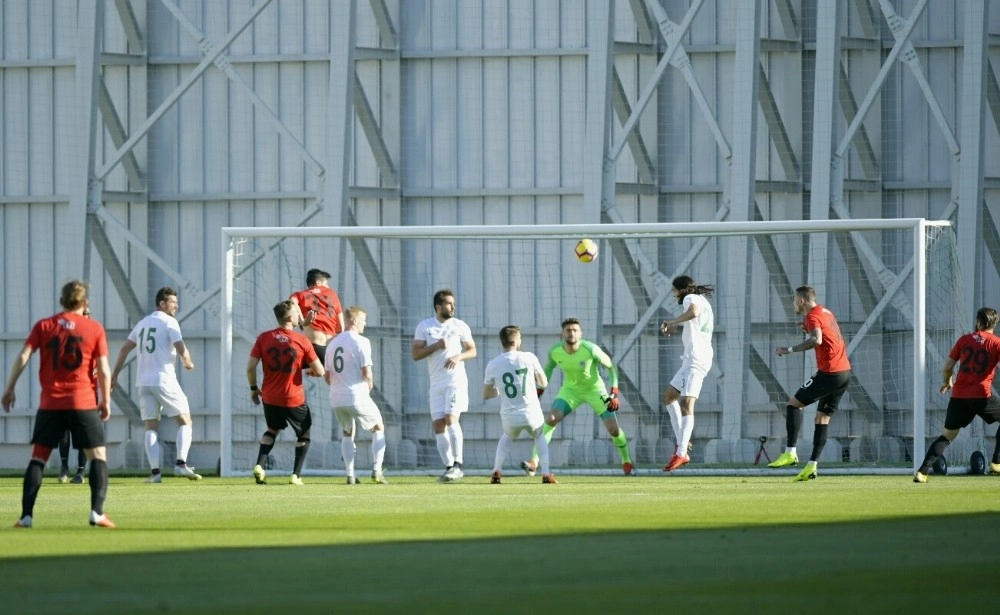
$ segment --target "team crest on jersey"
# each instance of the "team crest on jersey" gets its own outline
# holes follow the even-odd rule
[[[60,318],[58,321],[59,326],[64,329],[72,330],[75,329],[75,322],[67,319]]]
[[[275,335],[275,339],[278,341],[282,343],[288,343],[290,340],[290,338],[281,333]]]

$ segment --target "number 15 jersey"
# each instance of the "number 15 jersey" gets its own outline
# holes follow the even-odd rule
[[[261,387],[261,396],[264,403],[293,409],[307,403],[302,383],[302,371],[318,358],[310,340],[300,333],[289,329],[279,328],[260,334],[250,352],[250,356],[260,360],[263,371],[263,383]]]
[[[161,386],[178,386],[176,366],[177,352],[174,344],[183,339],[178,321],[172,316],[160,310],[156,310],[138,322],[128,336],[129,341],[135,343],[137,355],[136,386],[148,387]]]

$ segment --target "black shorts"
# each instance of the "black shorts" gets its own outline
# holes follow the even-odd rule
[[[320,345],[313,343],[313,347],[318,357],[321,364],[325,365],[325,356],[327,345]],[[308,364],[303,368],[308,369]]]
[[[832,373],[818,371],[800,387],[794,396],[805,407],[819,400],[817,411],[830,415],[834,414],[838,409],[841,398],[846,391],[850,381],[851,370]]]
[[[297,437],[301,437],[308,432],[311,427],[312,423],[311,413],[308,404],[304,404],[298,407],[291,408],[272,405],[264,403],[264,415],[268,428],[275,431],[280,431],[289,426],[291,426]]]
[[[958,430],[969,425],[976,416],[981,417],[985,423],[991,424],[1000,420],[1000,397],[992,395],[988,398],[951,398],[948,403],[944,428],[950,430]]]
[[[73,444],[81,451],[106,445],[104,424],[97,410],[41,410],[37,411],[31,443],[55,449],[67,430],[71,431]]]

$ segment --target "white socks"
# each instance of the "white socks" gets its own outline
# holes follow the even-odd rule
[[[536,448],[538,453],[539,470],[543,476],[551,474],[550,467],[550,460],[548,444],[543,428],[535,439]]]
[[[675,400],[671,403],[666,405],[665,408],[669,415],[675,439],[675,443],[678,447],[678,451],[680,451],[680,441],[682,436],[681,423],[681,411],[678,401]]]
[[[460,424],[457,422],[447,426],[445,432],[449,438],[455,462],[461,464],[463,461],[464,435]]]
[[[160,468],[160,452],[158,440],[158,432],[153,430],[146,430],[144,437],[144,446],[150,468],[155,470]]]
[[[192,425],[179,425],[176,440],[176,449],[177,459],[182,460],[186,462],[192,439]]]
[[[384,432],[380,430],[378,431],[372,432],[372,446],[373,470],[377,472],[382,471],[385,452],[386,448],[386,444]]]
[[[341,441],[342,454],[344,461],[346,470],[346,474],[349,478],[355,476],[355,468],[356,448],[354,440],[351,438],[344,436]]]
[[[687,455],[688,445],[690,443],[693,432],[694,424],[694,415],[680,416],[680,441],[678,444],[678,449],[677,454],[681,456]]]
[[[446,468],[454,465],[455,459],[452,450],[451,440],[447,432],[435,434],[435,436],[438,452]]]
[[[500,471],[503,463],[506,458],[511,438],[505,433],[503,433],[498,442],[495,456],[494,471]]]

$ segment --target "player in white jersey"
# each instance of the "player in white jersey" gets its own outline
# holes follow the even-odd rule
[[[535,440],[544,483],[555,484],[556,480],[550,471],[548,444],[542,429],[544,418],[538,396],[548,385],[548,380],[537,356],[520,350],[522,340],[519,326],[509,325],[502,328],[499,335],[504,352],[490,361],[485,370],[483,400],[500,397],[500,410],[503,432],[497,446],[491,484],[501,484],[502,466],[512,439],[517,438],[521,431],[527,431]]]
[[[663,393],[663,401],[670,416],[675,436],[675,452],[662,470],[672,471],[690,462],[690,447],[694,424],[694,407],[701,390],[704,379],[712,366],[714,353],[711,343],[714,324],[713,310],[707,299],[714,291],[714,285],[698,285],[690,276],[682,275],[672,281],[672,293],[682,307],[682,314],[672,319],[664,320],[661,326],[661,333],[668,336],[683,322],[682,340],[684,349],[681,366]]]
[[[410,348],[413,361],[427,360],[430,379],[429,402],[433,428],[439,453],[446,467],[445,473],[439,478],[439,482],[452,482],[463,477],[463,435],[459,421],[460,414],[467,411],[469,402],[468,383],[464,362],[475,357],[477,352],[470,328],[465,322],[455,318],[455,297],[451,290],[443,289],[435,292],[434,301],[435,316],[419,322]]]
[[[152,473],[145,482],[160,483],[161,479],[158,428],[161,413],[174,417],[178,425],[174,474],[196,480],[203,478],[185,463],[192,439],[192,421],[187,397],[179,385],[175,364],[178,356],[186,370],[192,370],[194,365],[175,316],[179,308],[177,292],[170,287],[163,287],[156,294],[156,310],[144,318],[135,326],[122,346],[112,373],[111,383],[113,388],[129,354],[133,349],[137,350],[136,386],[138,391],[140,412],[145,428],[144,445]]]
[[[386,446],[383,420],[379,409],[369,394],[374,387],[372,352],[370,340],[362,336],[366,323],[366,311],[359,307],[351,306],[343,313],[346,329],[328,343],[325,359],[326,381],[330,386],[329,396],[330,404],[342,431],[342,454],[345,464],[348,484],[358,484],[355,474],[355,422],[363,429],[372,432],[372,448],[373,468],[371,476],[372,482],[379,484],[387,484],[383,471],[383,464]]]

